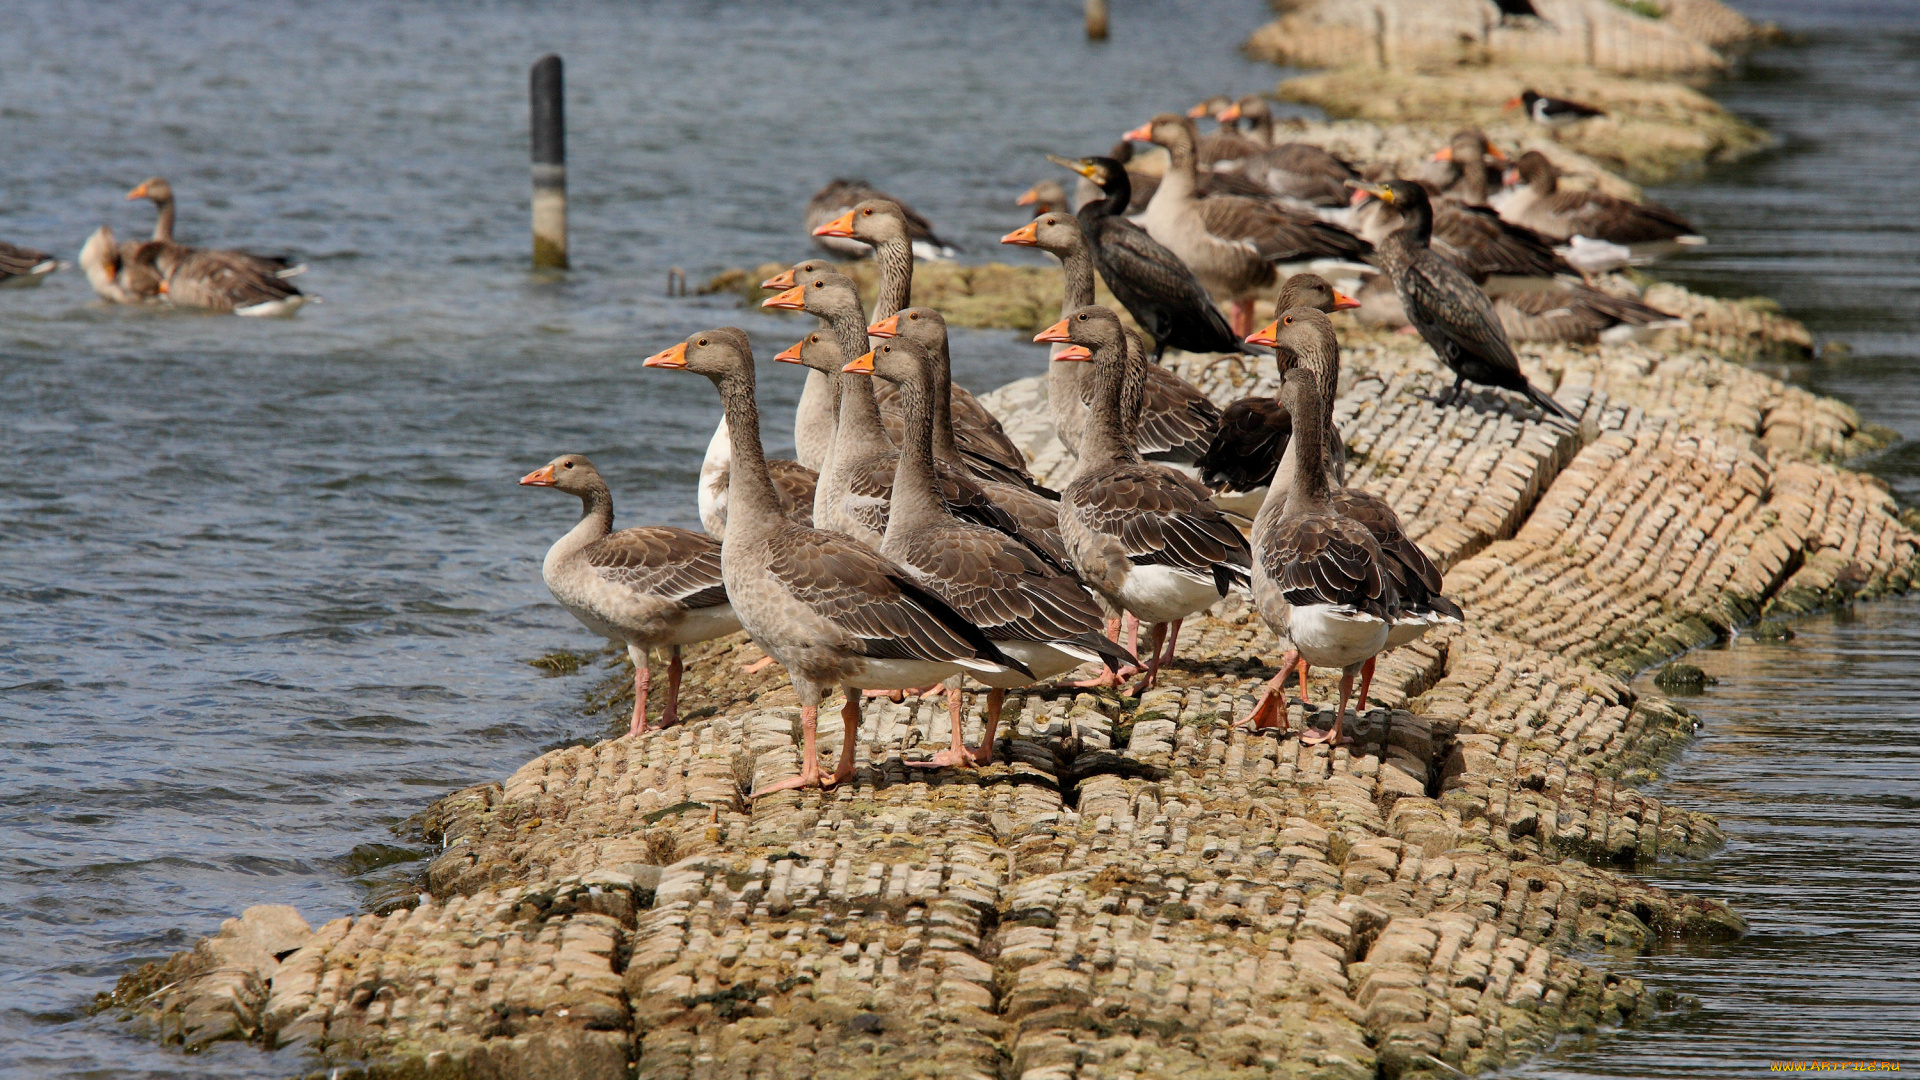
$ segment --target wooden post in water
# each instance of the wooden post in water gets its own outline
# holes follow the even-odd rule
[[[1086,34],[1089,41],[1103,41],[1108,39],[1108,0],[1085,0],[1084,6]]]
[[[533,63],[530,82],[533,262],[534,269],[564,269],[568,268],[563,65],[558,54],[546,54]]]

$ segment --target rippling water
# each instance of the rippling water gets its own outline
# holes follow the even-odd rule
[[[575,513],[567,499],[512,482],[561,450],[588,452],[609,476],[626,521],[693,522],[692,476],[718,408],[702,381],[641,371],[637,359],[701,326],[743,322],[763,348],[787,344],[799,325],[716,300],[664,300],[664,276],[808,254],[796,224],[804,198],[832,175],[864,175],[912,201],[973,259],[1010,257],[994,240],[1019,220],[1008,201],[1046,169],[1040,151],[1097,151],[1154,110],[1270,85],[1276,73],[1233,48],[1268,12],[1257,0],[1120,5],[1109,45],[1081,42],[1074,4],[951,3],[705,4],[308,3],[298,6],[12,2],[0,30],[0,238],[72,253],[98,223],[140,236],[152,211],[121,196],[154,172],[174,181],[185,239],[299,254],[323,303],[281,322],[101,308],[77,273],[0,297],[0,762],[0,1076],[281,1076],[289,1066],[232,1044],[189,1059],[130,1037],[80,1008],[129,966],[185,946],[247,902],[293,902],[313,922],[359,910],[387,862],[412,856],[389,828],[447,789],[502,776],[546,745],[605,732],[578,710],[585,679],[546,679],[524,662],[553,648],[596,645],[545,597],[537,560]],[[1912,711],[1915,606],[1886,605],[1750,652],[1700,705],[1709,728],[1663,795],[1723,814],[1735,842],[1718,859],[1661,869],[1671,883],[1733,900],[1755,923],[1748,941],[1696,955],[1616,960],[1701,999],[1701,1010],[1534,1066],[1571,1075],[1740,1074],[1790,1045],[1866,1052],[1873,1023],[1914,1032],[1913,891],[1913,744],[1895,719]],[[1718,243],[1675,274],[1722,292],[1776,294],[1822,334],[1855,343],[1852,361],[1789,373],[1857,402],[1872,419],[1920,436],[1913,226],[1915,38],[1807,4],[1780,4],[1783,23],[1837,25],[1763,57],[1721,97],[1788,136],[1782,151],[1661,196],[1696,217]],[[527,275],[525,65],[547,49],[567,57],[574,272],[554,279]],[[959,376],[980,389],[1033,370],[1037,353],[999,333],[962,334]],[[764,374],[776,447],[798,380]],[[1903,487],[1920,481],[1898,448],[1874,465]],[[1837,1032],[1829,1042],[1780,1035],[1794,1017]],[[1776,655],[1805,660],[1814,674],[1746,661]],[[1837,725],[1808,739],[1809,717]]]

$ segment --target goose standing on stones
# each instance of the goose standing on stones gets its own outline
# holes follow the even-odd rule
[[[0,287],[18,287],[36,285],[47,275],[58,267],[58,260],[50,254],[0,241]]]
[[[1378,544],[1367,528],[1335,511],[1323,462],[1322,402],[1313,372],[1296,368],[1283,375],[1280,399],[1294,418],[1294,475],[1283,500],[1270,497],[1257,516],[1253,533],[1252,588],[1256,610],[1277,636],[1290,641],[1303,662],[1342,670],[1340,699],[1330,730],[1302,734],[1302,744],[1350,742],[1341,731],[1355,676],[1365,663],[1385,648],[1398,599]],[[1285,661],[1247,721],[1263,727],[1276,711],[1287,670]]]
[[[1168,623],[1175,624],[1169,647],[1177,643],[1178,621],[1206,609],[1225,596],[1233,582],[1246,582],[1251,555],[1245,538],[1197,485],[1170,469],[1143,461],[1130,442],[1127,419],[1137,408],[1143,358],[1132,353],[1117,315],[1097,304],[1080,309],[1037,335],[1035,341],[1062,342],[1079,347],[1062,353],[1060,360],[1093,362],[1094,400],[1081,440],[1080,469],[1062,496],[1061,527],[1079,575],[1114,607],[1153,625],[1147,674],[1134,692],[1154,686],[1159,668],[1173,653],[1160,654]]]
[[[1396,513],[1384,499],[1363,490],[1344,486],[1344,453],[1332,423],[1332,396],[1339,383],[1339,343],[1331,323],[1319,309],[1298,307],[1283,310],[1275,322],[1262,330],[1255,340],[1274,347],[1282,375],[1299,368],[1313,375],[1315,393],[1322,405],[1321,421],[1323,469],[1329,480],[1331,506],[1335,513],[1364,525],[1382,551],[1384,571],[1392,581],[1398,600],[1384,652],[1419,640],[1434,626],[1460,622],[1462,611],[1441,594],[1442,576],[1429,557],[1407,537]],[[1375,661],[1368,659],[1362,668],[1358,710],[1365,711]],[[1277,514],[1289,494],[1287,486],[1276,485],[1260,512]],[[1272,684],[1275,694],[1299,654],[1290,650]],[[1298,468],[1291,455],[1280,465],[1289,486]],[[1307,702],[1307,674],[1303,664],[1299,681],[1303,703]],[[1277,704],[1264,698],[1262,705]]]
[[[1643,249],[1652,246],[1695,246],[1707,243],[1684,218],[1668,208],[1652,203],[1636,203],[1595,191],[1559,190],[1560,171],[1538,150],[1523,154],[1508,175],[1510,181],[1522,185],[1499,206],[1503,218],[1564,242],[1577,235]]]
[[[952,747],[928,761],[911,763],[933,767],[990,763],[1006,690],[1067,672],[1083,663],[1101,663],[1114,672],[1135,659],[1099,634],[1104,621],[1100,608],[1080,583],[1005,534],[953,518],[935,489],[937,388],[946,377],[941,359],[909,335],[902,335],[847,363],[844,372],[883,378],[899,384],[908,422],[891,494],[891,506],[881,551],[1029,670],[975,674],[990,687],[984,743],[977,751],[964,745],[958,681],[948,684]]]
[[[1251,332],[1253,298],[1274,286],[1279,276],[1277,263],[1324,258],[1356,259],[1370,251],[1370,245],[1339,226],[1268,201],[1232,195],[1203,196],[1199,193],[1193,120],[1165,112],[1125,134],[1128,139],[1154,142],[1168,149],[1169,168],[1140,222],[1145,230],[1187,264],[1216,300],[1233,305],[1230,323],[1237,335]]]
[[[787,670],[801,705],[803,736],[802,766],[800,775],[753,792],[756,798],[774,791],[815,786],[828,787],[852,778],[863,690],[927,686],[965,670],[987,675],[1023,668],[897,564],[847,536],[794,524],[782,516],[762,451],[751,347],[744,332],[733,327],[699,333],[645,360],[647,367],[691,370],[712,380],[722,400],[733,446],[727,535],[722,542],[722,578],[739,620],[755,642]],[[826,691],[836,686],[845,690],[843,747],[833,774],[823,775],[817,745],[818,707]]]
[[[111,226],[101,226],[91,234],[79,253],[78,262],[95,293],[107,301],[120,304],[144,304],[160,300],[162,280],[155,261],[162,245],[155,241],[117,243]]]
[[[667,703],[660,723],[663,727],[675,724],[682,671],[681,647],[733,633],[741,628],[722,581],[721,543],[692,531],[666,526],[645,526],[612,531],[613,505],[608,485],[587,457],[568,453],[520,479],[520,485],[552,488],[581,498],[584,513],[575,527],[553,544],[543,561],[542,576],[556,600],[588,629],[626,646],[635,668],[635,702],[628,735],[637,737],[646,731],[651,649],[664,645],[669,651]]]
[[[1082,204],[1076,214],[1103,281],[1140,327],[1154,338],[1156,362],[1170,348],[1199,353],[1242,352],[1242,343],[1190,267],[1181,258],[1123,215],[1132,196],[1131,180],[1118,160],[1096,156],[1074,160],[1049,156],[1052,160],[1077,172],[1099,186],[1105,197]]]
[[[1205,394],[1175,373],[1153,362],[1145,367],[1146,378],[1134,431],[1135,447],[1146,460],[1194,467],[1220,425],[1221,412]],[[1044,215],[1002,238],[1002,243],[1037,247],[1059,258],[1064,272],[1061,317],[1095,302],[1094,264],[1083,229],[1077,217],[1055,213]],[[1091,383],[1082,378],[1086,364],[1052,362],[1048,370],[1049,409],[1056,434],[1068,449],[1077,454],[1080,434],[1091,399]],[[1056,343],[1050,349],[1054,357],[1067,346]]]
[[[867,199],[837,218],[817,228],[815,233],[854,241],[873,248],[878,288],[871,320],[879,322],[911,304],[911,289],[914,266],[909,240],[909,222],[902,207],[888,199]],[[1005,433],[998,420],[963,387],[954,384],[949,390],[950,409],[958,447],[979,466],[994,469],[1001,476],[1017,476],[1021,482],[1032,483],[1024,455]],[[890,433],[901,430],[900,411],[893,399],[893,385],[885,382],[875,389],[875,397]]]
[[[1399,210],[1405,223],[1386,238],[1378,251],[1382,266],[1391,277],[1408,319],[1456,377],[1451,397],[1457,399],[1467,382],[1518,391],[1541,407],[1577,425],[1580,419],[1526,379],[1488,296],[1462,270],[1430,249],[1433,215],[1425,188],[1411,181],[1395,179],[1382,186],[1364,185],[1361,189]]]
[[[804,225],[817,244],[832,254],[857,259],[869,255],[869,247],[833,233],[820,231],[821,225],[841,216],[861,203],[870,200],[885,200],[899,208],[907,230],[910,254],[925,261],[951,258],[957,250],[934,234],[928,220],[901,201],[882,192],[864,180],[842,178],[831,181],[810,199],[806,209]]]
[[[1234,513],[1251,518],[1267,500],[1269,487],[1280,479],[1281,461],[1289,444],[1292,420],[1278,398],[1254,395],[1232,402],[1223,412],[1218,430],[1198,463],[1202,480],[1213,492],[1213,502]],[[1302,273],[1290,276],[1282,286],[1274,310],[1284,312],[1294,308],[1310,308],[1326,313],[1360,307],[1359,302],[1341,293],[1316,274]],[[1331,411],[1337,387],[1337,381],[1323,387],[1322,395],[1328,412],[1325,444],[1329,452],[1330,471],[1336,483],[1344,482],[1345,445],[1331,425]],[[1270,328],[1249,338],[1252,344],[1274,345]]]
[[[1347,162],[1323,148],[1309,143],[1277,141],[1272,113],[1265,99],[1256,95],[1246,95],[1217,114],[1223,126],[1247,118],[1252,128],[1247,140],[1261,150],[1244,158],[1217,161],[1213,167],[1216,182],[1226,175],[1239,174],[1275,196],[1321,207],[1339,207],[1347,201],[1346,181],[1361,178]]]

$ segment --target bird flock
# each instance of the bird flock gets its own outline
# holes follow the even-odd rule
[[[676,721],[682,646],[742,629],[788,676],[802,706],[801,771],[753,794],[848,782],[865,698],[946,697],[952,744],[915,767],[968,768],[991,763],[1006,690],[1095,669],[1075,684],[1144,693],[1174,656],[1181,624],[1240,589],[1288,650],[1244,725],[1287,730],[1283,686],[1294,678],[1306,704],[1312,666],[1341,672],[1332,724],[1298,733],[1303,743],[1340,745],[1349,704],[1364,711],[1376,657],[1463,617],[1435,566],[1380,497],[1345,485],[1345,449],[1333,421],[1341,348],[1332,313],[1349,310],[1417,332],[1456,377],[1450,404],[1471,384],[1520,394],[1552,424],[1580,418],[1523,375],[1513,339],[1593,340],[1611,328],[1658,326],[1667,315],[1595,287],[1595,275],[1700,239],[1670,210],[1559,187],[1559,170],[1537,150],[1511,161],[1479,131],[1461,131],[1415,178],[1369,174],[1317,146],[1280,140],[1263,99],[1222,97],[1147,119],[1106,155],[1048,158],[1078,174],[1076,190],[1049,178],[1018,197],[1033,216],[1001,240],[1055,255],[1064,274],[1060,318],[1032,339],[1051,346],[1045,375],[1050,422],[1078,463],[1062,489],[1042,485],[993,415],[951,378],[947,324],[938,310],[911,304],[915,261],[953,255],[925,217],[860,180],[833,180],[806,208],[807,231],[831,255],[874,259],[878,289],[872,309],[833,263],[808,259],[764,282],[764,307],[814,315],[820,326],[773,358],[808,369],[793,428],[798,461],[764,457],[752,344],[739,328],[707,328],[646,358],[646,367],[706,376],[724,408],[698,479],[702,533],[657,526],[613,531],[611,495],[587,459],[566,454],[521,480],[579,496],[583,517],[548,553],[543,573],[555,597],[588,627],[630,648],[637,684],[630,733],[648,730],[649,649],[669,651],[665,723]],[[1280,390],[1220,406],[1160,362],[1167,351],[1275,354]],[[842,692],[843,743],[830,769],[818,746],[818,709],[832,691]],[[976,747],[963,740],[962,679],[986,687],[985,739]],[[1575,122],[1598,111],[1528,93],[1519,103],[1542,125]],[[1276,296],[1273,323],[1253,328],[1254,301]],[[1132,321],[1095,301],[1097,276]],[[1319,274],[1365,282],[1348,295]]]

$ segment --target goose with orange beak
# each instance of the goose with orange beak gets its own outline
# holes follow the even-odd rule
[[[566,454],[519,479],[522,486],[551,488],[581,498],[583,511],[577,524],[549,548],[541,573],[554,599],[588,629],[626,647],[635,669],[635,701],[628,735],[638,737],[647,731],[651,650],[663,647],[669,651],[668,689],[661,727],[675,725],[682,668],[681,647],[734,633],[741,629],[722,582],[721,544],[710,537],[675,527],[647,526],[613,531],[614,504],[607,483],[590,461],[582,455]]]
[[[732,448],[729,524],[721,549],[722,578],[741,623],[756,643],[787,670],[801,706],[803,736],[798,775],[756,785],[754,799],[782,790],[832,786],[853,779],[863,690],[926,686],[966,670],[988,675],[1026,669],[892,560],[846,536],[794,524],[781,515],[762,449],[751,347],[744,332],[732,327],[703,331],[646,359],[646,367],[695,372],[712,381],[725,408]],[[843,745],[833,772],[822,770],[817,739],[818,710],[825,693],[837,687],[845,692]]]
[[[1141,460],[1131,441],[1130,422],[1144,377],[1144,354],[1129,349],[1124,328],[1111,310],[1094,304],[1074,312],[1037,335],[1035,340],[1072,345],[1057,357],[1064,362],[1091,362],[1094,397],[1081,442],[1080,469],[1062,496],[1060,523],[1079,576],[1111,605],[1153,625],[1148,671],[1134,693],[1153,686],[1164,661],[1160,647],[1171,623],[1176,624],[1169,645],[1177,640],[1177,622],[1217,603],[1234,583],[1247,581],[1251,555],[1245,538],[1198,486],[1170,469]]]

